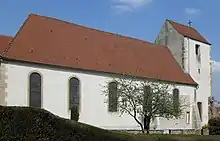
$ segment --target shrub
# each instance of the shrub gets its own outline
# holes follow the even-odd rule
[[[220,117],[216,117],[209,120],[209,134],[212,135],[220,135]]]
[[[209,128],[208,124],[206,124],[201,128],[204,129],[208,129]]]
[[[71,120],[64,119],[54,115],[53,114],[42,109],[23,107],[6,107],[0,106],[0,141],[66,141],[64,140],[73,141],[220,141],[219,137],[207,136],[193,136],[171,135],[148,135],[140,134],[136,135],[125,133],[121,133],[105,130],[84,124]]]
[[[5,141],[17,141],[21,140],[40,141],[66,141],[64,140],[73,141],[124,141],[129,140],[124,136],[119,135],[111,132],[76,122],[76,121],[64,119],[54,115],[53,114],[42,109],[23,107],[6,107],[0,106],[0,140]]]
[[[73,120],[78,121],[79,119],[79,114],[78,107],[77,106],[73,106],[71,109],[71,120]]]

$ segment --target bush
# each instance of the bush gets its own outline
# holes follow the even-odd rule
[[[71,120],[73,120],[78,121],[79,119],[79,114],[78,107],[77,106],[73,106],[71,109]]]
[[[204,129],[208,129],[209,128],[208,124],[206,124],[201,128]]]
[[[105,130],[84,124],[71,120],[64,119],[54,115],[47,111],[42,109],[23,107],[6,107],[0,106],[0,141],[67,141],[65,140],[72,141],[220,141],[219,137],[207,136],[192,136],[170,135],[147,135],[141,134],[136,135],[125,133],[121,133]]]
[[[209,120],[209,134],[212,135],[220,135],[220,117],[216,117]]]
[[[87,125],[79,123],[75,121],[64,119],[54,115],[47,111],[42,109],[23,107],[6,107],[0,106],[0,141],[18,141],[22,140],[39,141],[66,141],[64,140],[73,141],[124,141],[129,140],[124,136],[119,135],[121,134],[115,134],[109,131],[104,130]]]

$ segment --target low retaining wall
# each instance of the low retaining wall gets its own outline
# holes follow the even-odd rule
[[[176,130],[172,129],[174,130],[150,130],[150,134],[183,134],[187,135],[187,134],[202,135],[209,135],[209,131],[206,129],[201,130],[189,129],[183,129],[185,130],[181,129],[174,129]],[[141,130],[119,130],[122,132],[134,133],[135,134],[142,133]]]

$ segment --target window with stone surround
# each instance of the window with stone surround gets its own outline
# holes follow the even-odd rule
[[[117,112],[118,108],[117,110],[118,106],[118,102],[117,89],[117,83],[115,82],[110,82],[108,88],[109,86],[108,90],[109,88],[108,103],[108,108],[109,112]]]
[[[79,109],[80,101],[80,83],[79,79],[78,79],[74,77],[72,77],[69,81],[69,109],[70,109],[74,106],[78,107]]]
[[[179,100],[179,89],[175,88],[174,90],[173,88],[173,104],[174,112],[178,113],[179,111],[179,105],[180,107]]]
[[[42,84],[41,75],[39,73],[35,72],[31,73],[29,80],[30,79],[29,85],[30,83],[29,90],[29,105],[30,107],[34,107],[41,108],[42,92],[42,86],[41,82]]]

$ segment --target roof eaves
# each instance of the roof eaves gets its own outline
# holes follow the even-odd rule
[[[196,41],[203,42],[201,43],[207,44],[211,46],[212,44],[207,41],[207,42],[202,41],[188,36],[184,35],[183,34],[184,37],[189,38]]]
[[[13,39],[13,36],[3,35],[1,33],[0,38],[4,37],[3,38],[7,38],[7,40],[6,41],[8,42],[8,45],[11,41]],[[3,56],[3,51],[0,52],[0,57],[2,59]],[[8,48],[6,47],[6,48]],[[8,41],[7,40],[8,40]]]
[[[185,74],[183,75],[188,75],[188,77],[195,83],[193,85],[197,87],[198,85],[193,79],[190,74],[186,74],[182,69],[181,67],[177,62],[173,55],[170,56],[173,58],[173,61],[174,59],[179,68],[180,69],[183,71],[181,72]],[[166,46],[164,44],[163,48],[164,46],[170,53],[171,54],[172,54],[171,50]]]
[[[75,70],[88,71],[99,72],[111,74],[121,75],[125,75],[126,74],[116,73],[103,71],[91,70],[84,69],[80,68],[76,68],[65,66],[51,64],[47,64],[38,62],[34,62],[28,61],[18,60],[13,58],[5,57],[5,56],[2,58],[4,62],[5,61],[18,62],[30,64],[41,65],[54,67],[63,68],[73,69]],[[142,77],[143,76],[130,75],[130,74],[126,76],[133,77],[141,79],[146,79],[154,81],[156,80],[165,82],[169,83],[173,83],[178,84],[190,86],[196,87],[199,85],[191,78],[190,74],[189,76],[192,80],[192,82],[190,83],[186,82],[174,81],[170,80],[166,80],[158,78]]]

